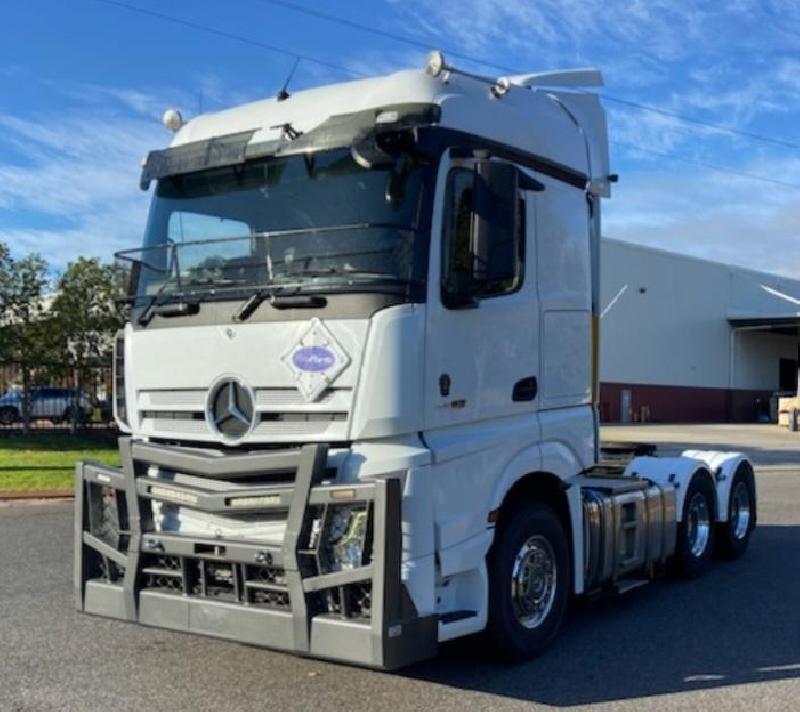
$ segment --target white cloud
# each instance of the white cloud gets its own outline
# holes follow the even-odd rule
[[[361,51],[345,63],[345,67],[351,71],[355,77],[362,76],[367,77],[388,74],[404,69],[415,68],[422,68],[426,52],[420,50],[388,51],[384,50]]]
[[[146,213],[146,195],[137,187],[141,160],[148,149],[165,145],[169,137],[155,120],[130,113],[124,117],[107,111],[98,112],[94,106],[80,106],[74,109],[20,116],[0,114],[1,142],[12,146],[22,162],[0,162],[0,214],[5,213],[0,224],[0,241],[6,242],[16,255],[36,251],[43,254],[56,269],[80,254],[95,255],[108,260],[115,249],[135,245],[140,239]],[[137,100],[147,101],[143,93]]]
[[[188,118],[197,104],[197,96],[167,88],[145,91],[136,88],[79,84],[57,87],[51,84],[48,88],[59,92],[70,108],[26,114],[0,113],[0,145],[12,148],[0,162],[0,241],[7,243],[15,255],[39,251],[57,271],[79,255],[89,255],[108,260],[116,250],[138,246],[144,229],[149,195],[139,189],[140,163],[148,151],[168,145],[170,137],[159,121],[162,113],[167,106],[178,106]],[[218,78],[209,75],[198,79],[206,111],[254,98],[235,91],[226,92]]]
[[[786,188],[687,165],[675,168],[656,163],[651,171],[633,173],[623,177],[604,213],[604,235],[692,255],[800,278],[800,212],[797,208],[800,188]],[[800,185],[800,159],[787,158],[769,165],[772,174]],[[751,173],[765,175],[768,168],[758,161],[744,167]]]

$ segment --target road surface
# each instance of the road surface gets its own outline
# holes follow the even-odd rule
[[[757,455],[760,524],[746,557],[738,562],[716,562],[709,574],[694,582],[664,579],[626,595],[575,608],[558,644],[542,658],[512,668],[489,659],[477,640],[444,645],[438,658],[392,675],[310,660],[227,642],[164,631],[76,614],[72,601],[72,504],[0,505],[0,711],[97,710],[233,711],[238,710],[413,710],[529,710],[590,707],[602,710],[798,710],[800,695],[800,452],[786,433],[777,439],[765,431],[725,431],[725,437]],[[669,435],[680,443],[721,438],[719,430],[702,435],[694,428]],[[635,439],[651,441],[657,428],[636,428]],[[625,432],[608,432],[605,437],[620,440]]]

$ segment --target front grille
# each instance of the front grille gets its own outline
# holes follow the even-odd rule
[[[296,388],[255,388],[255,407],[262,411],[281,411],[296,412],[311,411],[315,412],[334,411],[348,411],[352,392],[351,388],[330,388],[325,391],[312,403],[308,403]],[[138,406],[140,410],[182,410],[205,411],[208,393],[206,389],[152,389],[138,391]]]
[[[307,403],[295,388],[257,388],[255,392],[255,407],[258,419],[251,435],[252,439],[269,440],[325,439],[334,440],[346,440],[352,395],[352,388],[332,388],[327,390],[315,402]],[[148,435],[200,437],[214,440],[217,434],[210,429],[206,421],[206,407],[207,391],[203,389],[172,389],[168,390],[143,390],[138,393],[137,402],[142,431]]]

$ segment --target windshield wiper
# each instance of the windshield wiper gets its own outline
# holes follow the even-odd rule
[[[257,291],[245,301],[234,315],[234,321],[245,321],[256,311],[261,304],[271,296],[271,290],[266,289],[262,289]]]
[[[303,294],[294,293],[290,294],[278,293],[269,289],[263,289],[256,292],[244,302],[233,317],[235,321],[245,321],[256,311],[263,302],[269,300],[271,305],[277,309],[304,308],[324,308],[327,304],[327,298],[321,295]]]
[[[147,304],[138,319],[138,323],[142,326],[147,326],[155,315],[167,318],[192,315],[198,313],[199,309],[199,303],[195,301],[185,301],[182,299],[176,302],[171,302],[156,304],[160,295],[156,294]]]
[[[156,306],[159,299],[165,290],[168,283],[169,283],[166,279],[148,302],[139,316],[138,321],[139,325],[143,326],[147,326],[151,320],[154,314],[154,309]]]

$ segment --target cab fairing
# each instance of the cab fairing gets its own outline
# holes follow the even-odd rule
[[[287,124],[297,133],[308,133],[331,117],[400,104],[434,104],[442,107],[439,125],[501,143],[560,164],[589,177],[589,187],[598,194],[608,195],[608,151],[605,115],[596,95],[512,85],[508,92],[498,98],[486,83],[460,74],[450,74],[445,77],[433,77],[421,70],[405,70],[386,76],[324,86],[296,92],[282,102],[273,97],[191,119],[176,134],[170,146],[175,147],[198,141],[245,132],[253,132],[249,145],[280,141]]]

